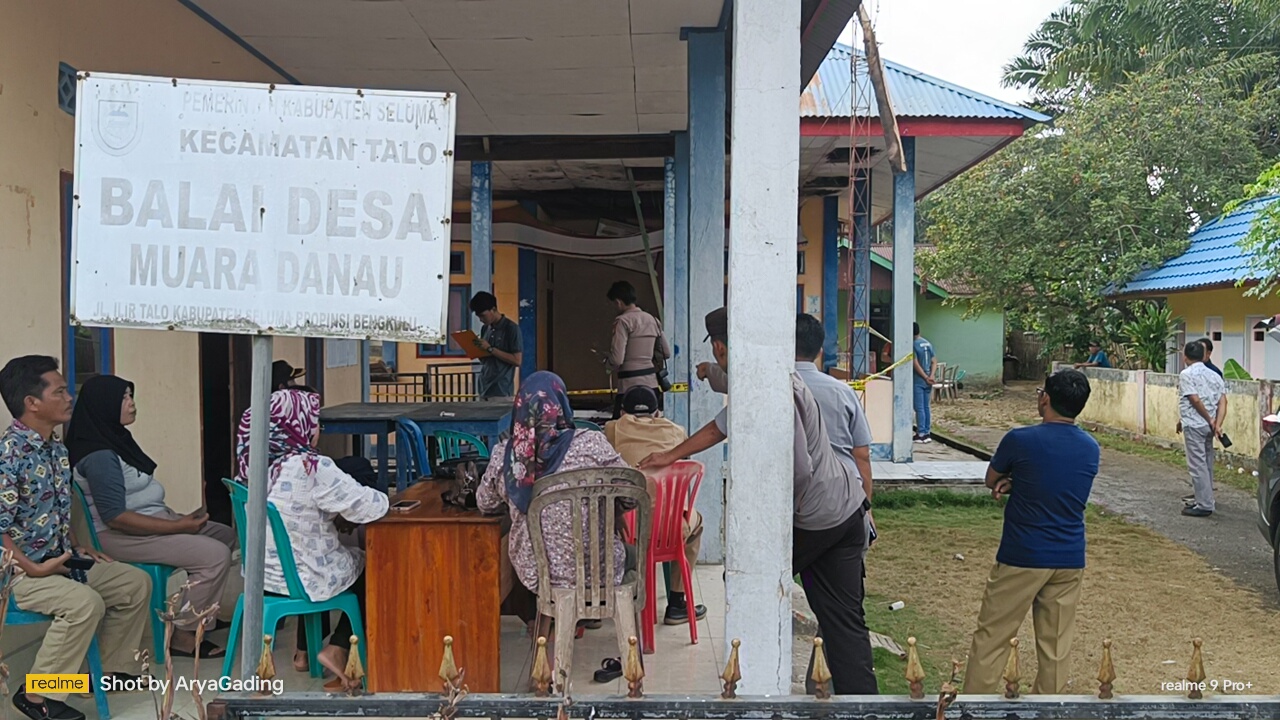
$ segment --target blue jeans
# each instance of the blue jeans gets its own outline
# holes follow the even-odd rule
[[[922,437],[930,435],[931,431],[931,399],[933,390],[930,386],[916,383],[913,386],[913,404],[917,428],[916,435]]]

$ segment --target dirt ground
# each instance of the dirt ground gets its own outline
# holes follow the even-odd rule
[[[1272,550],[1257,527],[1256,493],[1226,483],[1226,469],[1219,466],[1215,516],[1204,519],[1182,517],[1180,497],[1191,491],[1187,475],[1177,452],[1148,452],[1141,456],[1111,449],[1112,438],[1102,437],[1104,445],[1101,466],[1091,501],[1198,553],[1215,569],[1257,594],[1260,602],[1274,610],[1280,610],[1280,594],[1274,574]],[[1035,422],[1035,383],[1011,383],[1004,392],[993,396],[961,398],[953,403],[935,403],[934,413],[943,432],[949,431],[990,450],[995,448],[1006,429]],[[1252,489],[1252,482],[1237,483]]]
[[[1194,637],[1203,637],[1206,672],[1213,679],[1252,683],[1251,694],[1280,693],[1280,664],[1273,633],[1258,630],[1277,627],[1280,610],[1269,549],[1255,523],[1256,503],[1248,493],[1223,483],[1218,487],[1218,510],[1212,518],[1201,520],[1181,516],[1179,497],[1187,492],[1185,472],[1168,463],[1106,449],[1092,499],[1098,509],[1089,518],[1089,554],[1072,668],[1072,686],[1082,693],[1095,686],[1102,640],[1113,638],[1118,693],[1163,694],[1158,684],[1186,677]],[[989,526],[950,526],[942,513],[924,518],[908,513],[898,517],[876,513],[882,537],[869,560],[868,590],[878,595],[899,598],[945,626],[955,645],[947,650],[963,661],[1001,529],[997,512]],[[1016,384],[1003,394],[935,405],[936,426],[993,449],[1007,429],[1035,421],[1034,383]],[[1029,621],[1022,630],[1023,678],[1034,677],[1034,647]],[[911,543],[892,543],[896,534],[913,534]]]

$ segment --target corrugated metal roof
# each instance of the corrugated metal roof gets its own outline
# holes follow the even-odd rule
[[[1019,119],[1032,123],[1048,122],[1051,117],[1002,101],[939,79],[885,59],[886,82],[895,112],[900,117],[928,117],[994,119]],[[854,96],[851,81],[851,61],[854,51],[850,46],[835,44],[801,96],[801,117],[851,117]],[[878,118],[878,108],[866,74],[859,74],[858,99],[866,98],[870,105],[870,117]]]
[[[1165,262],[1160,267],[1142,272],[1122,288],[1118,295],[1154,294],[1230,284],[1248,276],[1249,259],[1238,243],[1247,233],[1258,212],[1273,202],[1280,201],[1280,194],[1251,201],[1232,213],[1220,216],[1192,233],[1188,250],[1181,255]]]

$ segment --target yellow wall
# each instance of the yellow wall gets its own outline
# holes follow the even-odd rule
[[[1182,437],[1176,431],[1179,414],[1179,394],[1177,388],[1177,375],[1146,373],[1145,390],[1139,391],[1138,371],[1106,370],[1086,370],[1093,393],[1080,419],[1085,422],[1178,444],[1182,443]],[[1261,384],[1257,381],[1227,381],[1228,408],[1223,430],[1233,439],[1232,456],[1256,457],[1260,450],[1260,422],[1264,412],[1259,403]]]
[[[518,322],[518,257],[519,249],[514,246],[498,245],[494,249],[493,293],[497,299],[499,311]],[[397,372],[416,373],[425,372],[428,365],[465,362],[466,358],[462,356],[451,356],[418,358],[416,345],[409,343],[398,343],[397,348]],[[451,275],[450,284],[471,284],[471,247],[469,242],[452,242],[452,250],[465,252],[465,274]],[[469,322],[471,315],[468,309],[467,316]]]
[[[798,276],[797,283],[805,286],[806,305],[800,308],[800,312],[806,312],[810,310],[808,297],[822,297],[823,251],[823,200],[819,198],[810,198],[801,208],[801,226],[806,243],[798,249],[805,253],[805,274]],[[821,301],[819,298],[817,312],[812,313],[821,320]]]
[[[33,352],[63,358],[62,261],[59,172],[73,170],[74,120],[58,107],[56,87],[59,61],[81,70],[243,81],[280,81],[278,76],[183,6],[170,0],[113,0],[109,3],[65,0],[5,0],[0,7],[0,133],[5,139],[0,159],[0,280],[10,301],[0,319],[4,358]],[[193,510],[200,501],[201,457],[198,339],[196,334],[122,330],[114,335],[116,372],[136,382],[143,409],[135,433],[160,466],[159,475],[176,510]]]
[[[1277,312],[1278,304],[1274,298],[1265,300],[1245,295],[1246,290],[1241,287],[1174,294],[1167,297],[1166,301],[1175,316],[1181,316],[1186,322],[1188,337],[1201,334],[1205,328],[1205,319],[1209,317],[1222,317],[1224,333],[1245,333],[1245,317],[1257,315],[1271,316]]]

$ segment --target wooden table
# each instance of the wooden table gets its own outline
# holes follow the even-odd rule
[[[500,518],[446,505],[441,498],[445,484],[425,480],[406,489],[392,500],[419,500],[422,504],[409,513],[393,513],[366,527],[366,630],[368,637],[368,688],[373,692],[440,692],[443,686],[438,674],[443,651],[443,636],[452,636],[455,659],[471,692],[494,693],[500,692],[500,611],[499,558],[501,533]]]

